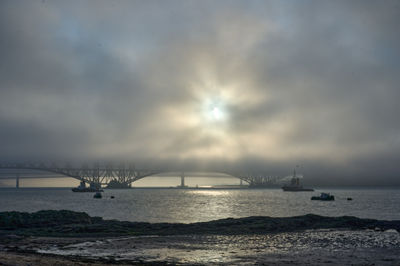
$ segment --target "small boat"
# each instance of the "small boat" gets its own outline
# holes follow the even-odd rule
[[[96,192],[93,197],[94,198],[102,198],[102,194],[100,192]]]
[[[314,191],[314,189],[310,188],[304,188],[300,183],[300,177],[296,176],[296,171],[294,168],[293,176],[291,179],[291,183],[282,187],[283,191],[297,192],[304,191]]]
[[[335,200],[334,196],[329,194],[330,193],[321,193],[321,195],[319,196],[312,196],[311,199],[312,200],[330,201],[334,201]]]

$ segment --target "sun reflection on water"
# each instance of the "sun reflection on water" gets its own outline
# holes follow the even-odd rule
[[[230,192],[226,190],[191,190],[186,193],[197,195],[214,196],[225,196],[230,194]]]

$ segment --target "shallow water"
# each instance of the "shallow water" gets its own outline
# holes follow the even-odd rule
[[[279,189],[143,189],[117,190],[105,190],[102,199],[93,199],[93,193],[74,193],[69,189],[25,189],[0,189],[0,211],[23,211],[32,212],[47,209],[52,209],[56,210],[63,209],[86,212],[92,216],[100,216],[106,219],[113,219],[135,221],[158,222],[181,222],[185,223],[212,220],[230,217],[263,216],[284,217],[311,213],[329,216],[335,216],[350,215],[365,218],[400,220],[400,190],[394,189],[325,189],[312,192],[284,192]],[[335,196],[336,200],[332,202],[310,201],[311,195],[317,195],[322,191],[331,193]],[[353,201],[346,201],[347,197],[352,197]],[[112,200],[110,196],[116,196]]]
[[[303,264],[314,263],[319,259],[323,260],[332,259],[336,264],[343,265],[353,262],[363,263],[379,262],[379,265],[386,263],[395,265],[400,251],[400,235],[396,232],[353,231],[339,230],[315,230],[302,232],[259,235],[238,235],[234,236],[206,235],[162,236],[120,238],[85,242],[60,246],[55,245],[36,249],[39,253],[54,254],[69,256],[78,256],[93,258],[111,258],[117,260],[140,261],[158,261],[174,263],[193,264],[254,264],[265,262],[287,263],[296,262]]]

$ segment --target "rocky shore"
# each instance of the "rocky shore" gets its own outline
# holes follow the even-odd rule
[[[41,211],[33,213],[0,212],[0,265],[106,265],[110,264],[127,265],[249,265],[374,265],[396,265],[400,258],[400,221],[386,221],[345,216],[341,217],[327,217],[310,214],[302,216],[281,218],[263,217],[230,218],[206,222],[186,224],[172,223],[158,223],[128,222],[91,217],[86,213],[63,210],[61,211]]]
[[[333,217],[328,217],[311,214],[300,216],[279,218],[273,217],[261,217],[229,218],[212,221],[187,224],[179,223],[156,223],[134,222],[111,220],[105,220],[100,217],[92,217],[85,213],[65,210],[56,211],[52,210],[46,210],[33,213],[17,212],[0,212],[0,234],[11,234],[29,236],[63,236],[61,237],[94,236],[147,235],[175,235],[198,234],[238,235],[247,234],[258,234],[301,231],[312,229],[337,229],[344,228],[354,230],[362,230],[366,229],[381,230],[395,229],[400,232],[400,221],[388,221],[369,219],[363,219],[351,216]]]

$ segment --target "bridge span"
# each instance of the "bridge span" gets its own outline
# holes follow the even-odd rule
[[[10,169],[17,170],[14,174],[14,178],[16,179],[16,187],[19,187],[19,179],[24,177],[18,173],[18,170],[27,170],[44,172],[56,174],[60,176],[70,177],[86,183],[94,187],[102,187],[129,188],[134,182],[146,177],[158,175],[162,176],[163,175],[174,173],[181,177],[181,187],[185,187],[185,175],[183,171],[172,172],[164,170],[139,169],[135,168],[133,164],[128,165],[124,164],[120,164],[117,168],[109,164],[103,167],[96,163],[90,168],[86,163],[81,167],[74,167],[70,165],[60,167],[53,163],[54,164],[47,165],[43,163],[0,163],[0,170]],[[271,186],[277,183],[282,178],[255,174],[232,173],[223,171],[225,172],[214,172],[234,177],[246,182],[250,187]]]

